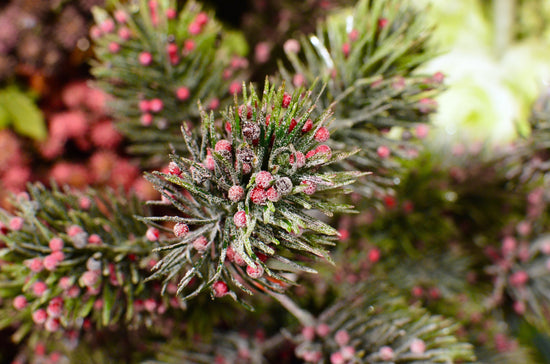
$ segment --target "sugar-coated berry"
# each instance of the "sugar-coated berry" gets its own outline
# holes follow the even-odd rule
[[[140,100],[138,106],[141,112],[146,112],[150,111],[150,104],[149,100]]]
[[[192,244],[195,249],[200,252],[204,252],[207,249],[208,241],[205,237],[201,235],[201,236],[194,240]]]
[[[511,284],[514,286],[522,286],[526,284],[529,279],[528,273],[523,270],[522,270],[514,272],[509,279]]]
[[[242,228],[247,226],[247,217],[245,211],[239,211],[235,213],[233,218],[235,226],[238,228]]]
[[[166,50],[167,52],[170,56],[174,56],[177,55],[178,51],[178,48],[176,44],[174,43],[170,43],[166,46]]]
[[[195,48],[195,44],[194,40],[189,39],[184,41],[184,44],[183,48],[185,52],[190,52],[194,50]]]
[[[312,181],[308,180],[304,180],[303,182],[302,180],[302,184],[306,185],[306,188],[304,189],[304,193],[308,195],[312,195],[316,192],[317,188],[317,184]]]
[[[322,323],[318,325],[317,324],[316,330],[317,334],[321,337],[326,337],[330,332],[330,328],[326,323]]]
[[[59,329],[60,325],[60,321],[58,318],[48,317],[45,323],[44,327],[47,331],[51,332],[55,332]]]
[[[288,108],[292,99],[291,95],[287,93],[284,93],[282,101],[282,107],[284,108]]]
[[[230,292],[226,283],[221,281],[218,281],[214,283],[212,287],[213,291],[215,297],[222,297],[228,294]]]
[[[285,195],[289,194],[292,190],[293,186],[292,182],[289,177],[281,177],[275,181],[274,186],[277,191],[281,195]]]
[[[293,131],[297,124],[297,121],[293,118],[292,118],[290,123],[289,125],[288,132],[291,133]]]
[[[252,142],[257,140],[260,136],[261,130],[259,125],[255,123],[251,122],[245,122],[242,128],[242,132],[243,136],[247,141]]]
[[[253,203],[261,205],[265,204],[267,198],[267,194],[265,190],[257,185],[252,191],[250,195],[250,198]]]
[[[43,295],[48,288],[46,284],[47,283],[45,283],[41,281],[38,281],[33,284],[32,289],[35,296],[40,297]]]
[[[121,27],[118,31],[118,36],[123,40],[128,40],[132,37],[132,33],[130,29],[124,26],[125,27]]]
[[[23,218],[19,217],[14,217],[10,219],[9,224],[9,228],[12,230],[17,231],[22,229],[24,222]]]
[[[63,308],[63,299],[60,297],[54,297],[49,303],[47,309],[48,316],[56,318],[61,316]]]
[[[110,33],[114,31],[115,27],[114,21],[111,19],[107,19],[100,24],[99,25],[100,29],[105,33]]]
[[[391,152],[390,148],[384,145],[382,145],[377,148],[377,154],[380,158],[384,159],[389,157],[391,153]]]
[[[259,264],[254,265],[256,266],[247,266],[246,270],[248,275],[252,278],[257,279],[264,275],[264,268]]]
[[[237,202],[241,200],[244,196],[244,191],[243,187],[235,185],[236,186],[232,186],[228,191],[228,198],[233,202]]]
[[[269,201],[276,202],[280,200],[280,195],[274,187],[270,187],[266,192],[267,198]]]
[[[201,26],[196,22],[194,21],[189,24],[188,29],[189,33],[193,35],[198,35],[201,31]]]
[[[394,357],[394,352],[392,348],[388,346],[384,346],[380,348],[379,353],[381,359],[387,361],[392,360]]]
[[[150,109],[151,111],[156,113],[160,112],[163,108],[164,105],[162,100],[158,98],[157,98],[150,100],[150,105],[149,103]]]
[[[126,23],[128,19],[128,16],[124,10],[121,10],[119,9],[114,12],[114,17],[118,23]]]
[[[79,198],[79,207],[84,210],[88,210],[91,206],[92,202],[90,198],[86,196],[83,196]]]
[[[315,150],[316,154],[325,154],[327,159],[329,159],[332,157],[332,153],[331,148],[327,145],[326,145],[322,144],[324,145],[319,145]]]
[[[146,238],[150,241],[157,241],[160,235],[160,234],[159,230],[153,227],[150,227],[146,232]]]
[[[303,126],[302,127],[302,132],[305,133],[311,131],[313,127],[313,121],[311,119],[307,119]]]
[[[349,346],[344,346],[341,350],[342,355],[345,360],[350,360],[354,357],[355,353],[355,349],[353,347],[348,345]]]
[[[28,259],[30,260],[25,261],[25,264],[31,271],[36,273],[42,271],[43,267],[43,263],[41,258],[35,257],[37,258]]]
[[[16,310],[20,310],[24,309],[27,305],[28,302],[27,301],[26,297],[22,295],[19,295],[15,297],[13,301],[13,306]]]
[[[300,50],[300,44],[297,40],[293,39],[289,39],[284,43],[283,48],[286,54],[287,53],[298,53]]]
[[[298,73],[293,76],[292,82],[295,87],[298,88],[304,85],[306,81],[305,78],[302,74]]]
[[[102,238],[97,234],[93,234],[88,237],[88,243],[94,245],[99,245],[103,244]]]
[[[330,355],[330,363],[333,364],[345,364],[345,360],[343,357],[342,353],[339,351],[335,352]]]
[[[139,61],[141,65],[147,66],[151,64],[153,59],[151,53],[147,52],[141,52],[139,55]]]
[[[261,171],[256,174],[255,181],[257,186],[264,189],[268,188],[273,180],[273,177],[270,172],[266,171]]]
[[[237,156],[237,158],[240,162],[249,164],[253,162],[256,156],[254,152],[251,148],[245,147],[238,149]]]
[[[96,271],[85,271],[81,277],[82,286],[91,287],[95,286],[98,282],[100,277],[98,272]]]
[[[179,238],[182,237],[184,237],[189,232],[189,228],[187,224],[181,222],[176,224],[175,224],[173,228],[174,235]]]
[[[320,127],[315,133],[314,137],[316,141],[320,142],[324,142],[328,140],[330,136],[330,134],[327,128],[325,127]]]
[[[335,335],[335,339],[336,343],[340,346],[344,346],[347,345],[350,339],[350,337],[347,331],[342,329],[340,330],[338,330]]]
[[[315,328],[311,326],[306,326],[301,330],[302,335],[306,341],[313,341],[315,337]]]
[[[342,53],[343,53],[345,58],[347,58],[348,57],[350,53],[351,47],[349,43],[344,43],[342,46]]]
[[[187,87],[183,86],[181,87],[179,87],[176,91],[176,97],[179,99],[177,100],[183,101],[187,100],[190,96],[190,91]]]
[[[215,170],[215,163],[214,159],[211,155],[207,155],[207,156],[205,159],[204,164],[207,169],[212,171]]]
[[[43,262],[44,268],[49,271],[51,271],[55,270],[60,262],[57,258],[55,254],[52,254],[45,256]]]
[[[170,162],[168,166],[168,170],[169,174],[174,175],[180,175],[182,172],[178,165],[174,162]]]
[[[232,146],[230,142],[226,140],[222,139],[217,142],[215,146],[215,151],[219,153],[224,152],[231,152],[232,148]]]
[[[76,225],[71,225],[67,230],[67,234],[71,237],[73,237],[79,234],[83,233],[83,232],[82,228]]]

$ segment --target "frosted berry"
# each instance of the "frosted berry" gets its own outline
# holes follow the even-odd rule
[[[246,270],[248,275],[252,278],[257,279],[264,275],[264,270],[262,266],[260,264],[256,264],[256,266],[247,266]]]
[[[259,126],[255,123],[249,122],[245,122],[242,129],[242,133],[244,137],[247,141],[252,142],[256,140],[260,137],[261,130]]]
[[[378,25],[380,29],[382,29],[386,27],[388,23],[388,20],[385,18],[380,18],[378,21]]]
[[[414,339],[413,339],[410,345],[410,349],[411,353],[418,354],[422,354],[424,353],[426,349],[426,345],[424,341],[420,339],[416,338]]]
[[[118,36],[123,40],[127,40],[131,38],[132,34],[131,30],[129,28],[125,27],[121,27],[118,31]]]
[[[330,134],[327,128],[325,127],[320,127],[315,133],[314,139],[319,142],[324,142],[328,140],[330,136]]]
[[[101,237],[97,234],[93,234],[88,237],[88,243],[94,245],[101,245],[103,242]]]
[[[241,200],[244,196],[244,189],[240,186],[234,185],[236,186],[232,186],[228,191],[228,197],[232,202],[236,202]]]
[[[391,152],[389,148],[387,146],[383,145],[382,145],[377,148],[377,153],[379,157],[384,159],[389,157]]]
[[[150,241],[157,241],[160,235],[159,230],[155,228],[151,227],[147,230],[146,234],[146,238]]]
[[[208,241],[204,236],[201,236],[199,237],[193,241],[193,246],[196,250],[200,252],[204,252],[207,249]]]
[[[44,268],[49,271],[51,271],[55,270],[60,262],[57,258],[55,254],[52,254],[45,256],[43,262]]]
[[[283,177],[276,180],[274,186],[277,191],[281,195],[285,195],[289,194],[292,190],[293,185],[291,180],[287,177]]]
[[[308,195],[312,195],[316,192],[317,188],[317,186],[313,181],[305,180],[301,182],[306,186],[304,193]]]
[[[526,309],[525,303],[522,301],[517,301],[513,303],[513,308],[516,313],[520,315],[524,314]]]
[[[271,182],[273,181],[273,177],[270,172],[266,171],[261,171],[256,174],[256,176],[255,181],[257,186],[264,189],[269,187]]]
[[[47,312],[43,309],[38,309],[32,313],[32,317],[33,321],[37,324],[43,324],[45,321],[46,323],[47,316]]]
[[[254,152],[251,148],[243,147],[238,150],[237,154],[237,158],[240,162],[249,164],[253,162],[255,157],[255,153]]]
[[[184,237],[189,232],[189,228],[187,224],[183,223],[180,222],[175,225],[173,229],[174,235],[179,238],[182,237]]]
[[[292,98],[290,94],[286,93],[284,93],[282,101],[282,107],[284,108],[288,108],[290,104]]]
[[[215,297],[222,297],[228,294],[229,292],[227,284],[221,281],[218,281],[214,283],[212,287],[213,291]]]
[[[15,297],[13,301],[13,306],[16,310],[20,310],[24,309],[27,305],[27,300],[24,295],[19,295]]]
[[[163,108],[163,101],[160,99],[156,98],[151,100],[150,101],[149,105],[151,111],[156,113],[160,112]]]
[[[174,175],[180,175],[182,172],[178,165],[174,162],[170,162],[168,166],[168,170],[169,174]]]
[[[75,236],[83,233],[84,232],[81,227],[80,227],[76,225],[71,225],[67,230],[67,234],[71,237],[75,237]]]
[[[350,360],[354,357],[355,353],[355,349],[351,346],[346,346],[341,349],[341,351],[342,355],[345,360]]]
[[[46,283],[45,283],[41,281],[38,281],[33,284],[32,289],[35,296],[40,297],[44,294],[48,287],[47,287]]]
[[[52,317],[56,318],[61,316],[63,308],[63,300],[59,297],[54,297],[49,303],[47,308],[47,312],[50,317]]]
[[[229,92],[232,96],[233,95],[240,93],[242,90],[242,86],[239,82],[235,81],[236,82],[232,82],[229,86]]]
[[[114,54],[119,52],[121,47],[119,46],[121,45],[115,42],[111,42],[108,47],[109,51],[110,52]]]
[[[213,171],[215,168],[215,162],[212,156],[208,154],[204,162],[206,168],[209,170]]]
[[[187,100],[190,96],[190,91],[187,87],[183,86],[181,87],[179,87],[176,91],[176,97],[179,99],[177,100],[183,101]]]
[[[288,132],[291,133],[293,131],[297,124],[297,121],[293,118],[292,117],[291,123],[289,125]]]
[[[330,363],[333,364],[345,364],[345,361],[343,357],[341,352],[338,351],[333,353],[330,356]]]
[[[306,80],[305,81],[305,77],[302,74],[298,73],[293,76],[292,82],[295,87],[298,88],[304,85]]]
[[[194,22],[193,22],[189,24],[188,29],[189,33],[193,35],[198,35],[201,31],[201,27],[198,23]]]
[[[420,124],[416,126],[415,131],[416,137],[420,139],[424,139],[428,135],[429,131],[429,126],[428,126],[425,124]]]
[[[306,157],[302,152],[298,151],[293,155],[290,155],[289,157],[289,161],[291,165],[295,165],[298,168],[300,168],[304,166],[306,161]]]
[[[325,323],[320,323],[316,328],[316,330],[317,334],[321,337],[326,337],[330,332],[330,327]]]
[[[147,66],[151,64],[153,59],[151,53],[147,52],[141,52],[139,56],[139,61],[141,65]]]
[[[380,348],[379,353],[381,359],[387,361],[389,361],[393,359],[394,357],[394,353],[392,348],[388,346],[384,346]]]
[[[55,332],[59,329],[60,325],[60,320],[56,318],[50,317],[46,320],[44,328],[48,331],[51,332]]]
[[[235,213],[233,218],[235,226],[238,228],[242,228],[247,226],[247,217],[245,211],[239,211]]]
[[[226,140],[222,139],[217,142],[215,146],[215,151],[219,153],[222,157],[226,159],[230,159],[231,157],[232,146],[230,142]]]
[[[306,326],[302,329],[301,333],[305,340],[309,341],[313,341],[315,337],[315,328],[311,326]]]
[[[307,132],[311,131],[313,127],[313,121],[311,119],[307,119],[303,126],[302,127],[302,132],[306,133]]]
[[[330,147],[326,145],[319,145],[316,149],[316,154],[325,154],[327,159],[330,159],[332,156],[332,152]]]
[[[110,33],[114,31],[115,27],[114,21],[111,19],[106,19],[106,20],[102,22],[99,26],[102,32],[106,33]]]
[[[510,283],[515,286],[522,286],[526,284],[529,279],[528,273],[522,270],[521,271],[517,271],[510,276]]]
[[[119,9],[114,12],[114,17],[118,23],[126,23],[128,19],[128,16],[125,11]]]
[[[85,271],[81,277],[82,285],[88,287],[92,287],[98,283],[100,276],[99,278],[99,273],[95,271]]]
[[[269,201],[276,202],[280,200],[280,195],[274,187],[270,187],[266,192],[267,198]]]
[[[183,47],[186,52],[190,52],[194,50],[195,48],[195,42],[193,40],[189,39],[184,42],[184,46]]]
[[[262,188],[258,186],[253,189],[250,196],[251,201],[255,204],[257,204],[261,205],[265,204],[267,197],[266,191]]]
[[[41,271],[43,268],[43,263],[41,259],[37,257],[29,260],[25,261],[25,264],[31,271],[36,273]]]

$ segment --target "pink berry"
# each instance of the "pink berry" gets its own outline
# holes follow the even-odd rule
[[[200,252],[204,252],[207,249],[208,241],[205,236],[201,236],[199,237],[193,241],[193,246],[196,250]]]
[[[256,266],[247,266],[246,270],[248,275],[252,278],[255,279],[257,279],[263,276],[264,272],[264,268],[259,264],[256,264]]]
[[[241,200],[244,196],[244,189],[240,186],[234,185],[236,186],[232,186],[228,191],[228,197],[232,202],[236,202]]]
[[[19,217],[14,217],[10,219],[9,223],[9,227],[11,230],[18,231],[22,229],[24,222],[23,218]]]
[[[255,181],[257,186],[263,189],[265,189],[269,187],[271,182],[273,181],[273,177],[270,172],[266,171],[261,171],[256,174]]]
[[[163,108],[163,101],[160,99],[156,98],[151,100],[149,105],[151,111],[156,113],[160,112]]]
[[[314,136],[315,140],[319,142],[324,142],[328,140],[330,136],[330,134],[327,128],[325,127],[320,127],[316,132]]]
[[[64,259],[64,253],[60,250],[52,252],[49,256],[50,256],[58,262],[58,263],[63,261]]]
[[[526,309],[525,303],[522,301],[517,301],[513,303],[513,308],[516,313],[520,315],[524,314]]]
[[[439,84],[443,83],[445,77],[443,73],[441,72],[436,72],[432,77],[432,78],[435,83],[439,83]]]
[[[147,66],[151,64],[153,59],[151,53],[147,52],[141,52],[139,56],[139,61],[141,65]]]
[[[266,191],[267,198],[269,201],[276,202],[280,200],[280,195],[278,191],[273,187],[271,187]]]
[[[193,21],[193,22],[189,24],[188,29],[189,33],[193,35],[198,35],[201,31],[201,27],[197,22]]]
[[[43,262],[44,268],[49,271],[52,271],[56,269],[59,263],[59,262],[54,254],[50,254],[50,255],[45,256]]]
[[[178,165],[174,162],[170,162],[168,166],[168,170],[169,174],[174,175],[180,175],[182,172]]]
[[[33,284],[32,289],[35,296],[40,297],[45,293],[48,287],[47,287],[46,283],[45,283],[41,281],[38,281]]]
[[[146,231],[146,238],[150,241],[157,241],[160,235],[160,233],[158,229],[151,227]]]
[[[330,327],[325,323],[320,323],[316,328],[316,330],[317,334],[321,337],[326,337],[330,332]]]
[[[338,330],[335,335],[335,339],[336,343],[340,346],[344,346],[347,345],[350,339],[349,335],[346,330]]]
[[[388,23],[388,20],[385,18],[380,18],[378,21],[378,25],[380,29],[382,29],[386,27]]]
[[[179,87],[176,91],[176,97],[179,99],[177,100],[183,101],[187,100],[190,96],[190,91],[187,87],[183,86],[181,87]]]
[[[75,237],[75,236],[80,234],[84,232],[81,227],[80,227],[76,225],[71,225],[67,230],[67,234],[71,237]]]
[[[109,52],[114,53],[118,53],[120,50],[120,44],[119,44],[115,42],[111,42],[108,47],[109,51]]]
[[[47,308],[47,312],[50,317],[52,317],[56,318],[61,316],[63,308],[63,300],[59,297],[54,297],[49,303]]]
[[[95,25],[90,28],[90,37],[93,39],[99,39],[103,34],[102,30],[97,26]]]
[[[286,54],[287,53],[298,53],[300,50],[300,44],[297,40],[293,39],[289,39],[284,43],[283,48]]]
[[[306,82],[305,78],[302,74],[298,73],[294,75],[292,81],[293,85],[297,88],[303,86],[305,83]]]
[[[304,193],[308,195],[312,195],[316,192],[317,188],[317,185],[313,182],[308,180],[304,180],[303,182],[302,180],[302,184],[306,185],[306,190],[305,188]]]
[[[90,287],[91,287],[95,286],[98,282],[100,277],[99,278],[99,273],[95,271],[85,271],[81,277],[82,282],[83,286]]]
[[[33,272],[36,273],[42,271],[43,267],[43,263],[41,259],[37,257],[38,258],[33,258],[29,260],[25,261],[25,265]]]
[[[153,312],[157,307],[157,303],[154,299],[150,298],[144,301],[144,307],[146,311]]]
[[[313,341],[315,337],[315,328],[311,326],[306,326],[301,330],[302,335],[306,341]]]
[[[215,146],[215,151],[218,152],[226,151],[227,152],[231,152],[232,148],[232,146],[230,142],[222,139],[217,142]]]
[[[267,197],[266,191],[262,188],[258,186],[251,191],[250,198],[253,203],[261,205],[265,204]]]
[[[350,33],[348,34],[349,40],[353,42],[354,41],[358,39],[359,33],[357,29],[352,29]]]
[[[44,328],[48,331],[51,332],[55,332],[59,329],[60,325],[60,320],[56,318],[50,317],[46,320]]]
[[[420,124],[416,126],[415,131],[416,137],[420,139],[423,139],[427,137],[429,132],[429,127],[425,124]]]
[[[64,276],[65,277],[61,277],[58,284],[61,289],[64,290],[68,290],[70,287],[72,283],[71,282],[71,278]]]
[[[316,154],[324,154],[326,155],[326,159],[330,159],[332,156],[332,152],[330,147],[326,145],[319,145],[316,149]]]
[[[210,155],[209,154],[206,158],[204,163],[207,169],[212,171],[215,170],[215,162],[212,156]]]
[[[345,364],[345,361],[341,353],[341,352],[338,351],[333,353],[330,356],[330,363],[333,364]]]
[[[291,133],[293,131],[297,124],[297,121],[293,118],[292,117],[291,122],[288,129],[288,133]]]
[[[132,33],[130,29],[126,27],[121,27],[118,31],[118,36],[123,40],[128,40],[132,37]]]
[[[114,21],[111,19],[106,19],[106,20],[102,22],[99,26],[103,33],[110,33],[114,31],[115,27]]]
[[[177,14],[176,10],[172,8],[170,8],[166,10],[166,15],[167,19],[168,19],[172,20],[176,18]]]
[[[389,361],[393,359],[394,357],[394,353],[392,348],[388,346],[384,346],[380,348],[379,353],[381,359],[387,361]]]
[[[88,243],[94,245],[100,245],[104,242],[102,242],[102,238],[97,234],[93,234],[88,237]]]
[[[24,309],[27,305],[28,302],[27,301],[26,297],[22,295],[19,295],[15,297],[13,301],[13,306],[16,310],[20,310]]]
[[[228,294],[229,292],[228,287],[226,283],[221,281],[218,281],[214,283],[212,287],[213,288],[214,296],[220,298],[218,297],[222,297]]]
[[[282,101],[282,107],[284,108],[288,108],[292,99],[291,95],[287,93],[284,93]]]
[[[384,159],[389,157],[391,152],[389,148],[387,146],[383,145],[382,145],[377,148],[377,153],[379,157]]]
[[[184,47],[183,47],[186,52],[190,52],[194,50],[195,48],[195,43],[194,41],[189,39],[184,42]]]
[[[305,133],[310,131],[313,127],[313,121],[311,119],[307,119],[302,128],[302,132]]]
[[[47,318],[47,314],[46,310],[42,309],[38,309],[32,313],[32,317],[33,321],[37,324],[41,324],[45,323]]]
[[[343,53],[345,58],[347,58],[349,56],[351,47],[349,43],[344,43],[342,46],[342,53]]]
[[[85,196],[83,196],[79,198],[79,207],[84,210],[88,210],[91,206],[92,202],[90,198]]]
[[[229,86],[229,92],[232,96],[233,95],[237,94],[241,92],[242,88],[241,84],[239,82],[235,81],[236,82],[232,82]]]
[[[368,258],[371,263],[375,263],[379,261],[381,254],[379,249],[378,248],[374,248],[370,250],[368,254]]]
[[[354,357],[355,353],[355,349],[351,346],[346,346],[341,349],[341,351],[342,355],[345,360],[350,360]]]
[[[187,224],[183,223],[180,222],[175,225],[173,229],[174,235],[179,238],[182,237],[184,237],[189,232],[189,228]]]
[[[526,284],[529,279],[528,273],[522,270],[521,271],[517,271],[512,274],[509,279],[511,284],[514,286],[522,286]]]
[[[410,348],[411,353],[416,354],[422,354],[424,353],[426,349],[426,345],[424,341],[420,339],[416,338],[411,341]]]
[[[517,248],[517,243],[515,239],[511,236],[505,236],[502,242],[502,251],[503,255],[508,256],[512,254]]]
[[[150,103],[148,100],[140,100],[138,105],[139,105],[140,112],[141,111],[145,113],[151,110]]]
[[[117,22],[120,23],[126,23],[128,19],[128,17],[125,11],[119,9],[115,11],[114,16]]]
[[[194,21],[202,27],[203,26],[208,22],[208,15],[204,12],[200,12],[196,17]]]
[[[235,213],[233,219],[234,223],[237,228],[242,228],[247,226],[247,217],[245,211],[239,211]]]

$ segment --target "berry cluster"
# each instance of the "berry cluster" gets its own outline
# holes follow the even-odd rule
[[[172,225],[172,236],[161,250],[169,251],[156,266],[157,272],[153,275],[172,277],[181,270],[187,271],[180,284],[180,293],[196,276],[194,295],[210,287],[217,298],[230,293],[235,296],[229,286],[233,285],[248,291],[245,281],[258,288],[281,291],[290,281],[283,272],[314,270],[292,261],[296,255],[329,258],[324,246],[333,245],[339,232],[304,211],[317,210],[330,216],[335,212],[351,210],[349,206],[331,202],[331,198],[343,192],[342,188],[355,180],[359,174],[355,172],[322,172],[319,168],[349,156],[345,153],[334,153],[325,143],[329,137],[329,131],[325,125],[330,115],[329,111],[313,117],[314,104],[309,91],[299,90],[292,95],[267,83],[261,99],[253,88],[243,90],[243,103],[237,102],[223,114],[223,134],[216,130],[213,113],[203,112],[201,134],[195,138],[187,127],[183,127],[183,135],[188,147],[188,158],[174,155],[165,173],[158,172],[147,177],[163,195],[163,203],[169,202],[180,211],[181,216],[149,217],[150,222],[161,221]]]

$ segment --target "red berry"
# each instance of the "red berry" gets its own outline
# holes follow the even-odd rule
[[[176,95],[178,99],[178,100],[183,101],[187,100],[190,96],[190,91],[187,87],[183,86],[181,87],[179,87],[176,91]]]
[[[528,273],[522,270],[521,271],[517,271],[511,275],[509,279],[511,284],[515,286],[522,286],[526,284],[529,279]]]
[[[239,211],[235,213],[233,218],[235,226],[238,228],[242,228],[247,226],[247,217],[245,211]]]
[[[203,26],[208,22],[208,15],[204,12],[200,12],[196,17],[194,21],[202,27]]]
[[[352,29],[352,30],[348,35],[349,38],[352,42],[358,39],[359,33],[357,29]]]
[[[184,49],[186,52],[190,52],[194,50],[195,46],[195,42],[194,41],[189,39],[184,42]]]
[[[47,308],[47,312],[50,317],[54,317],[55,318],[60,317],[63,309],[63,300],[59,297],[54,297],[49,303]]]
[[[29,260],[25,261],[25,264],[31,271],[36,273],[41,271],[43,268],[43,263],[41,259],[37,257]]]
[[[22,229],[24,221],[23,218],[19,217],[14,217],[10,219],[9,224],[9,228],[12,230],[17,231]]]
[[[150,108],[151,111],[156,113],[160,112],[163,108],[163,102],[161,99],[155,98],[156,99],[152,99],[149,104]]]
[[[229,86],[229,92],[232,96],[233,95],[240,93],[242,89],[242,87],[240,83],[236,81],[233,81]]]
[[[297,121],[293,118],[292,117],[291,123],[290,123],[288,131],[289,133],[293,131],[293,130],[296,126],[297,125]]]
[[[212,156],[211,155],[207,155],[207,156],[204,163],[207,169],[213,171],[215,168],[215,162]]]
[[[114,54],[114,53],[118,53],[120,50],[120,46],[119,44],[115,42],[111,42],[108,47],[109,51]]]
[[[290,94],[286,93],[284,93],[282,101],[282,107],[284,108],[288,108],[290,104],[292,98]]]
[[[295,167],[300,168],[304,166],[306,161],[306,157],[302,152],[298,151],[294,154],[296,155],[290,155],[289,157],[289,161],[291,165],[297,164],[295,165],[297,166]]]
[[[47,314],[46,310],[42,309],[38,309],[32,313],[32,317],[33,321],[37,324],[41,324],[45,323],[47,318]]]
[[[159,230],[155,228],[151,227],[147,230],[146,234],[146,238],[150,241],[157,241],[160,235]]]
[[[168,170],[169,174],[174,175],[180,175],[182,172],[178,165],[174,162],[170,162],[168,166]]]
[[[315,328],[311,326],[306,326],[301,330],[302,335],[306,341],[313,341],[313,340],[315,337]]]
[[[232,186],[228,191],[228,197],[232,202],[236,202],[241,200],[244,196],[244,189],[240,186],[234,185],[236,186]]]
[[[332,155],[332,152],[330,147],[326,145],[319,145],[316,149],[316,154],[325,154],[327,159],[330,159]]]
[[[60,320],[56,318],[50,317],[49,316],[47,320],[46,320],[44,328],[48,331],[50,332],[54,332],[58,330],[60,326]]]
[[[197,23],[194,21],[188,25],[188,30],[190,34],[195,35],[199,34],[201,31],[201,26]]]
[[[16,310],[20,310],[24,309],[27,305],[28,302],[27,301],[26,297],[22,295],[19,295],[15,297],[13,301],[13,306]]]
[[[217,142],[215,146],[215,150],[216,152],[220,152],[224,151],[231,152],[232,148],[232,146],[230,142],[222,139]]]
[[[381,254],[379,249],[378,248],[374,248],[370,250],[368,254],[368,258],[371,263],[375,263],[379,261]]]
[[[256,176],[255,180],[257,186],[263,189],[265,189],[269,187],[271,182],[273,181],[273,177],[270,172],[266,171],[261,171],[256,174]]]
[[[255,266],[247,266],[246,270],[248,275],[252,278],[256,279],[261,277],[264,273],[264,269],[263,268],[260,264],[256,264]]]
[[[344,43],[342,46],[342,53],[343,53],[345,58],[349,57],[350,49],[351,48],[349,43]]]
[[[189,232],[189,228],[187,224],[183,223],[180,222],[175,225],[173,229],[174,235],[179,238],[182,237],[184,237]]]
[[[228,287],[226,283],[221,281],[218,281],[214,283],[212,287],[214,294],[215,297],[222,297],[228,294],[229,292]]]
[[[146,113],[141,116],[140,121],[143,126],[149,126],[151,125],[153,121],[153,117],[151,114],[147,113]]]
[[[320,127],[316,132],[314,137],[316,141],[320,142],[324,142],[328,140],[330,136],[330,134],[327,128],[325,127]]]
[[[305,133],[310,131],[313,127],[313,121],[311,119],[307,119],[302,128],[302,132],[304,132]]]
[[[253,203],[262,205],[265,204],[267,197],[266,191],[262,188],[258,187],[255,187],[252,191],[250,196],[251,200]]]
[[[41,281],[38,281],[34,283],[32,287],[33,292],[37,297],[41,297],[45,292],[48,289],[47,284]]]
[[[44,268],[49,271],[52,271],[56,269],[60,261],[57,258],[55,254],[52,254],[45,256],[43,262]]]
[[[378,25],[380,29],[381,29],[385,28],[388,23],[388,20],[385,18],[380,18],[378,21]]]
[[[166,17],[171,20],[176,18],[177,14],[176,10],[172,8],[168,8],[166,11]]]
[[[88,237],[88,243],[94,245],[100,245],[102,244],[102,240],[100,236],[96,234],[93,234]]]
[[[91,271],[87,270],[89,271],[84,272],[82,276],[81,277],[81,282],[83,286],[90,287],[96,285],[99,280],[100,277],[98,272],[96,271]]]
[[[317,153],[317,150],[315,149],[313,150],[311,150],[306,153],[305,157],[308,158],[312,157],[313,156]]]

